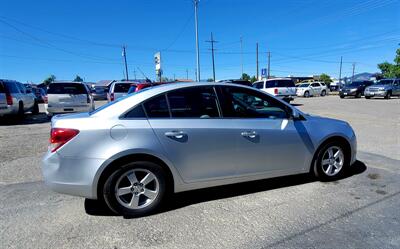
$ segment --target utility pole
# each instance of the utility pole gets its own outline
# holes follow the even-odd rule
[[[341,80],[342,66],[342,55],[340,59],[340,63],[339,78],[339,88],[341,85]]]
[[[259,78],[259,67],[258,52],[258,41],[256,44],[256,77],[258,81]]]
[[[243,67],[243,40],[241,35],[240,37],[240,41],[241,57],[241,77],[242,77],[244,72]]]
[[[211,40],[207,41],[205,41],[211,43],[212,58],[213,74],[213,80],[215,83],[215,66],[214,51],[215,50],[214,47],[214,43],[218,42],[219,41],[215,41],[213,38],[213,34],[211,31]]]
[[[356,63],[353,63],[352,66],[352,83],[354,80],[355,67]]]
[[[188,74],[188,69],[186,69],[186,78],[188,81],[188,76],[189,72]]]
[[[267,79],[271,78],[270,77],[270,51],[268,51],[268,64],[267,67],[268,65],[267,69],[268,67],[267,71],[268,69],[267,74]]]
[[[199,0],[194,0],[195,21],[195,25],[196,43],[196,79],[199,83],[200,79],[200,62],[199,49],[198,32],[198,4]]]
[[[129,80],[128,71],[127,61],[126,54],[126,47],[127,46],[123,45],[123,51],[122,56],[124,57],[125,71],[126,80]]]

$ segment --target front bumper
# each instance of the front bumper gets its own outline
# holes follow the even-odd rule
[[[349,91],[343,92],[345,91],[340,91],[339,94],[341,96],[356,96],[358,92],[356,91]]]
[[[364,96],[369,97],[385,97],[387,95],[387,91],[383,90],[378,91],[370,92],[372,91],[366,91],[364,92]]]
[[[53,191],[60,193],[83,197],[91,199],[97,199],[97,190],[96,188],[97,184],[95,183],[96,175],[100,167],[104,163],[105,159],[85,158],[70,158],[61,156],[58,152],[53,153],[47,152],[42,161],[42,173],[46,184]]]

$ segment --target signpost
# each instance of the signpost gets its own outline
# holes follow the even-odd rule
[[[266,78],[267,74],[267,69],[266,68],[262,68],[261,71],[261,76],[262,78]]]
[[[155,64],[156,74],[158,78],[159,82],[161,82],[162,71],[161,66],[161,54],[162,53],[159,52],[155,53],[154,58]]]

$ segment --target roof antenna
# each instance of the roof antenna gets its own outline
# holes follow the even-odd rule
[[[143,76],[146,80],[146,82],[151,82],[151,81],[143,72],[138,66],[137,68],[139,71]]]

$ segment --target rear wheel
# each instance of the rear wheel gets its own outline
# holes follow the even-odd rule
[[[304,94],[305,99],[306,98],[310,97],[310,95],[309,91],[305,91]]]
[[[385,99],[390,99],[391,97],[391,93],[392,92],[388,91],[385,97]]]
[[[17,116],[18,119],[23,119],[24,117],[24,107],[23,102],[19,102],[19,106]]]
[[[315,161],[314,168],[314,172],[315,176],[322,180],[334,180],[341,176],[343,172],[349,161],[345,152],[344,147],[341,143],[337,142],[330,142],[325,145],[319,150]]]
[[[37,101],[35,101],[32,111],[32,114],[38,114],[39,112],[39,106]]]
[[[326,91],[324,89],[321,93],[321,96],[325,96],[326,95]]]
[[[343,95],[339,95],[341,96],[339,97],[343,99],[345,97]]]
[[[109,176],[105,183],[103,190],[103,196],[109,208],[119,214],[126,216],[141,216],[149,214],[153,212],[160,207],[162,201],[166,194],[166,175],[161,166],[151,162],[140,161],[127,164],[118,169]]]

